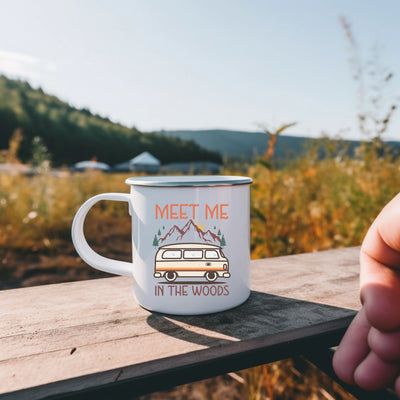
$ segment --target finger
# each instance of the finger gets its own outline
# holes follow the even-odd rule
[[[366,390],[377,390],[385,388],[394,382],[400,371],[400,363],[393,363],[385,361],[378,357],[372,350],[356,369],[354,373],[354,380],[357,385]]]
[[[388,361],[400,361],[400,330],[392,332],[382,332],[372,327],[369,332],[368,338],[368,342],[369,346],[374,353],[378,355],[382,359]]]
[[[364,309],[362,309],[353,320],[342,339],[340,344],[333,357],[333,367],[338,377],[348,384],[355,384],[354,373],[357,367],[369,353],[368,340],[368,335],[370,328],[370,326],[366,317]]]
[[[400,220],[400,193],[392,199],[382,210],[372,224],[364,238],[361,250],[365,254],[371,259],[377,261],[379,264],[399,269],[400,267],[400,224],[396,222]]]
[[[400,220],[400,193],[385,206],[374,221],[368,231],[363,241],[361,252],[365,254],[371,259],[376,261],[382,265],[392,267],[396,269],[400,269],[400,224],[396,222]]]
[[[376,260],[380,263],[389,267],[400,268],[400,224],[396,222],[400,220],[400,193],[395,197],[384,207],[371,226],[364,239],[362,248],[371,258]]]
[[[392,331],[400,328],[400,271],[395,270],[380,263],[362,251],[360,255],[361,269],[360,277],[361,287],[361,298],[368,319],[371,325],[382,331]]]
[[[394,221],[400,221],[400,193],[394,199],[387,204],[375,220],[368,231],[361,249],[360,258],[361,272],[360,270],[361,299],[365,307],[367,316],[371,324],[380,330],[395,330],[400,327],[400,307],[396,306],[400,303],[400,223],[394,223]]]

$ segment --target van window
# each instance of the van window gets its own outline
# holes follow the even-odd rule
[[[219,257],[219,256],[217,252],[218,251],[212,250],[206,250],[205,254],[205,258],[208,259],[218,259]]]
[[[180,259],[181,257],[181,251],[179,250],[167,250],[163,252],[162,257],[164,259]]]
[[[203,254],[202,250],[185,250],[184,253],[184,258],[187,259],[202,259]]]

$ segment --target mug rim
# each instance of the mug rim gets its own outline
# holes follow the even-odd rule
[[[135,186],[162,187],[194,187],[225,186],[251,184],[253,181],[250,177],[226,175],[184,175],[180,176],[166,175],[162,176],[151,176],[131,177],[126,179],[125,182],[128,185]]]

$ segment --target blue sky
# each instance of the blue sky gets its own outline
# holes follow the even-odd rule
[[[0,0],[0,73],[28,80],[35,87],[39,87],[79,108],[85,107],[114,121],[146,131],[164,129],[204,129],[219,128],[258,131],[260,124],[272,129],[289,122],[298,122],[286,132],[295,135],[320,136],[322,131],[334,136],[339,133],[345,137],[360,138],[356,118],[361,106],[358,83],[353,79],[349,60],[352,53],[338,17],[342,15],[348,20],[357,43],[359,57],[364,65],[377,53],[377,65],[395,74],[383,95],[382,114],[389,103],[400,100],[400,2],[396,0],[369,1],[353,0],[275,0],[113,0],[35,0]],[[400,115],[395,114],[385,138],[400,140]],[[365,77],[365,96],[370,95],[371,82]]]

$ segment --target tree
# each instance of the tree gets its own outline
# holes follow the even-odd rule
[[[31,161],[32,153],[32,142],[35,136],[42,138],[52,156],[52,162],[56,165],[69,164],[84,160],[88,160],[95,156],[101,161],[110,164],[115,164],[128,160],[146,150],[150,152],[163,163],[175,161],[211,161],[222,163],[222,156],[215,151],[209,151],[200,147],[192,141],[182,140],[151,132],[145,133],[139,132],[135,127],[127,127],[95,114],[86,109],[79,110],[53,96],[48,95],[41,90],[32,88],[28,83],[9,79],[0,74],[0,149],[6,148],[13,132],[19,128],[23,130],[23,141],[15,135],[12,143],[11,154],[12,161],[16,162],[15,156],[18,149],[18,159],[24,162]]]
[[[154,238],[153,242],[153,246],[156,247],[158,246],[158,242],[157,235],[155,235]]]
[[[222,236],[220,244],[222,248],[223,247],[226,246],[226,242],[223,234]]]

